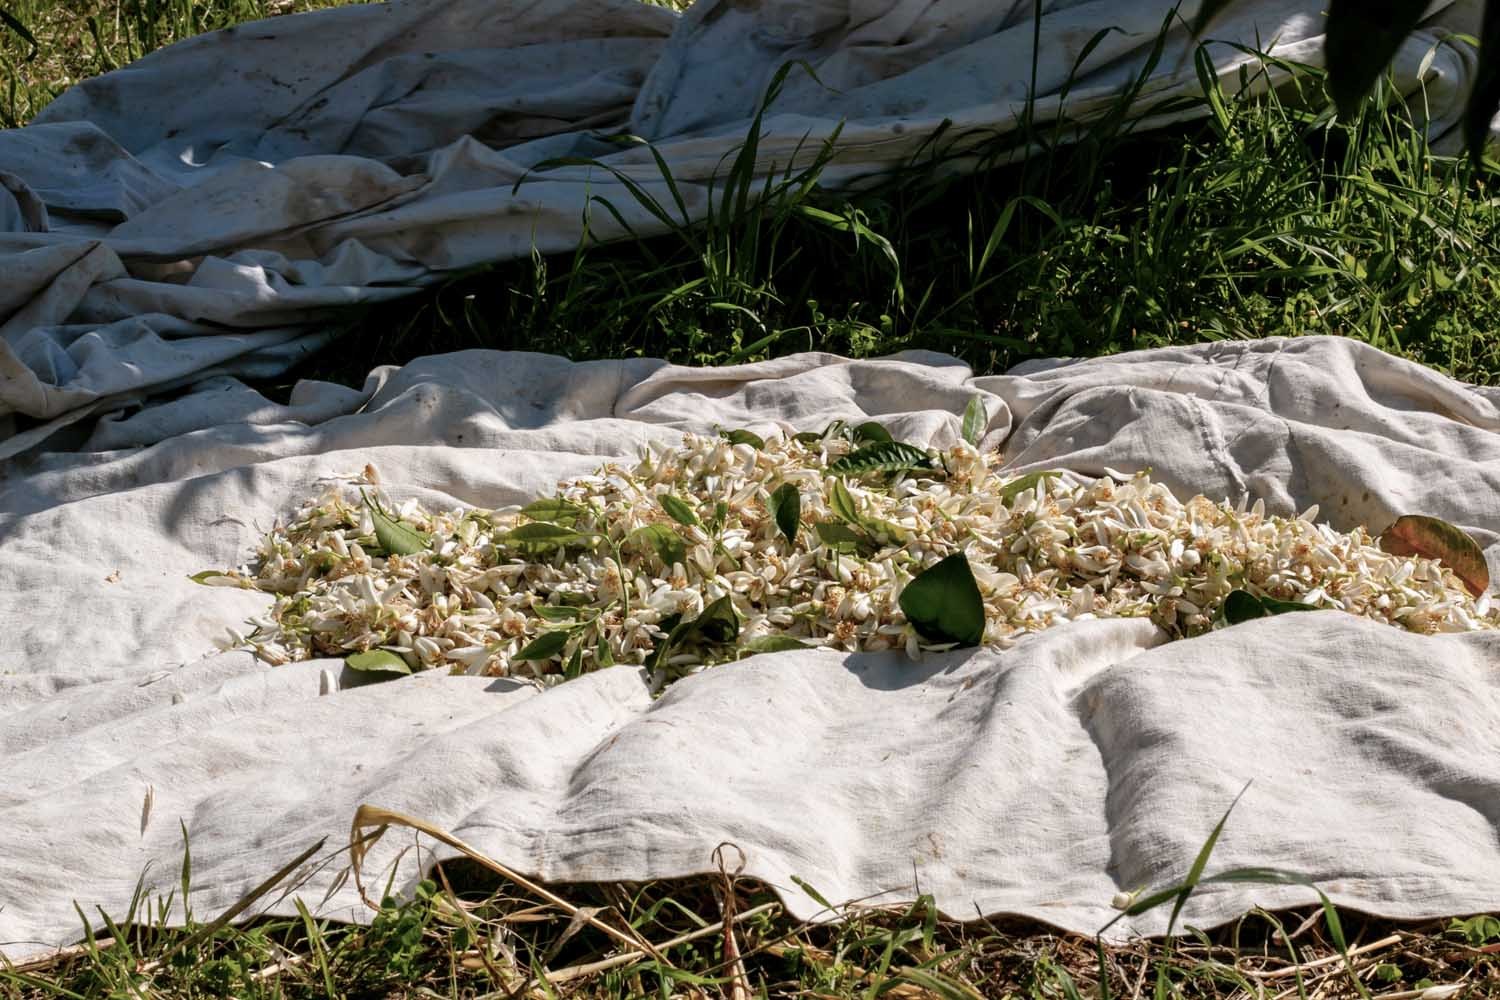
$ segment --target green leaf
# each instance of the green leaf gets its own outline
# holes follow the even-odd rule
[[[683,617],[681,613],[673,613],[661,619],[657,624],[658,628],[669,636],[681,623]]]
[[[564,675],[566,679],[574,679],[581,675],[582,671],[583,645],[580,643],[574,650],[567,663],[564,670]]]
[[[1267,597],[1258,596],[1242,589],[1237,589],[1226,597],[1223,604],[1223,613],[1227,624],[1234,625],[1247,621],[1289,612],[1321,610],[1315,606],[1303,603],[1285,601]]]
[[[654,669],[662,665],[675,649],[696,638],[712,643],[731,643],[738,637],[740,622],[728,594],[710,603],[697,618],[684,622],[678,614],[662,620],[658,626],[669,633],[659,642],[648,661],[648,665]]]
[[[539,618],[549,622],[576,621],[582,613],[582,609],[577,607],[550,605],[534,605],[531,610],[535,612]]]
[[[877,471],[890,472],[925,470],[932,468],[932,460],[924,451],[906,443],[891,441],[862,447],[830,464],[829,471],[836,474],[860,474]]]
[[[1172,932],[1183,907],[1195,890],[1201,878],[1212,853],[1232,812],[1249,787],[1248,781],[1226,810],[1197,854],[1175,900],[1168,922],[1168,935]]]
[[[964,413],[961,432],[964,440],[969,444],[977,447],[988,424],[988,416],[981,396],[975,395],[970,401]]]
[[[516,653],[516,659],[532,661],[547,660],[560,653],[573,633],[572,629],[561,629],[543,633]]]
[[[1415,555],[1437,560],[1460,578],[1473,596],[1478,597],[1489,589],[1490,577],[1484,554],[1476,542],[1459,528],[1437,518],[1419,515],[1405,515],[1400,517],[1380,535],[1379,544],[1384,551],[1398,556]]]
[[[721,436],[733,444],[747,444],[759,450],[765,448],[765,440],[758,435],[746,429],[737,429],[726,431],[721,431]]]
[[[534,521],[572,526],[585,512],[584,508],[570,502],[557,498],[541,498],[521,508],[520,514]]]
[[[889,443],[895,441],[888,431],[880,424],[874,421],[869,421],[860,424],[853,429],[853,438],[855,442]]]
[[[693,510],[686,502],[673,494],[668,493],[658,496],[659,502],[663,509],[672,519],[685,526],[697,526],[700,522]]]
[[[504,534],[511,541],[558,541],[564,538],[578,538],[580,533],[569,528],[540,520],[536,520],[528,525],[519,525]]]
[[[594,540],[598,535],[586,534],[561,526],[535,520],[527,525],[521,525],[511,529],[502,536],[502,540],[515,546],[522,546],[532,550],[543,550],[558,546],[572,546]]]
[[[842,554],[856,554],[874,547],[866,536],[855,531],[843,523],[826,521],[815,524],[815,531],[820,541],[825,547]]]
[[[794,873],[790,878],[800,889],[829,913],[837,913],[838,909],[832,904],[812,886]]]
[[[852,435],[845,421],[837,419],[828,424],[822,431],[816,432],[806,431],[795,434],[793,439],[806,444],[815,444],[833,437],[841,437],[852,440]]]
[[[794,545],[800,525],[801,509],[800,493],[794,484],[788,482],[781,485],[770,496],[770,511],[778,528],[789,543]]]
[[[637,546],[654,550],[664,566],[670,569],[674,564],[683,562],[686,555],[686,543],[674,529],[663,524],[654,524],[637,528],[628,535],[626,541]]]
[[[1329,0],[1324,44],[1324,58],[1328,73],[1327,89],[1342,117],[1349,118],[1357,112],[1362,101],[1388,66],[1403,40],[1415,30],[1427,5],[1427,0]]]
[[[871,518],[864,518],[861,526],[873,542],[880,545],[891,544],[904,544],[908,537],[907,530],[892,522],[881,519]]]
[[[1480,947],[1500,937],[1500,920],[1493,915],[1481,914],[1466,919],[1452,918],[1446,933],[1461,935],[1472,947]]]
[[[362,672],[410,675],[412,670],[403,657],[389,650],[377,648],[364,652],[351,655],[345,658],[345,665],[351,669]]]
[[[389,516],[375,503],[362,493],[363,500],[371,513],[376,539],[383,550],[389,554],[408,555],[427,550],[430,541],[428,536],[405,523]]]
[[[596,660],[600,668],[606,668],[614,665],[615,661],[612,648],[601,633],[598,640],[596,650]]]
[[[693,632],[710,642],[723,643],[732,642],[737,639],[740,627],[740,619],[729,596],[725,595],[708,604],[700,615],[687,626]]]
[[[856,502],[841,479],[835,479],[831,488],[829,506],[835,515],[848,524],[859,527],[862,523],[862,519]]]
[[[859,530],[861,534],[852,536],[859,539],[862,545],[872,550],[883,540],[873,536],[884,536],[884,540],[900,543],[905,541],[907,534],[905,530],[890,522],[863,516],[859,511],[857,503],[841,479],[834,479],[830,494],[829,507],[842,521]],[[819,527],[819,535],[828,543],[830,535]],[[847,541],[847,536],[841,535],[834,538],[835,544]],[[848,551],[840,547],[839,551]]]
[[[985,623],[983,602],[967,558],[961,553],[955,553],[924,570],[902,590],[899,600],[900,607],[919,634],[930,641],[970,646],[976,645],[982,640]]]
[[[1002,502],[1008,504],[1024,491],[1035,488],[1046,479],[1060,476],[1061,472],[1057,470],[1043,470],[1024,475],[1009,482],[1001,489],[999,495]]]
[[[792,637],[783,635],[764,635],[748,640],[742,644],[741,649],[750,653],[766,653],[815,648],[806,643]]]

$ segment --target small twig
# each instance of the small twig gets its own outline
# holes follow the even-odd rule
[[[1333,954],[1312,961],[1268,971],[1239,970],[1241,975],[1264,980],[1281,978],[1299,973],[1317,969],[1344,961],[1345,954]],[[1389,947],[1400,942],[1403,937],[1399,934],[1393,934],[1377,941],[1349,950],[1346,957],[1350,959]]]
[[[647,957],[644,951],[632,950],[590,963],[569,966],[545,973],[547,981],[554,984],[563,983],[633,963]],[[661,943],[658,948],[664,950],[721,933],[723,929],[723,922],[717,922]],[[734,922],[739,923],[772,909],[781,907],[779,902],[769,902],[734,915]],[[480,996],[477,1000],[497,1000],[510,995],[503,991]]]
[[[1292,941],[1300,937],[1316,924],[1323,915],[1323,911],[1319,908],[1313,910],[1294,931],[1287,935],[1279,928],[1273,935],[1273,939],[1279,943],[1284,943]]]
[[[305,960],[305,956],[292,953],[284,957],[278,958],[275,962],[249,974],[249,978],[253,981],[262,981],[273,976],[278,975],[302,964]]]
[[[1415,989],[1376,995],[1370,1000],[1445,1000],[1456,995],[1465,985],[1461,983],[1442,985],[1436,985],[1422,989]]]
[[[23,974],[47,969],[55,965],[113,947],[117,943],[114,938],[96,938],[92,943],[60,948],[43,955],[16,964],[0,963],[0,969]]]
[[[1308,981],[1299,980],[1299,982],[1277,994],[1272,1000],[1285,1000],[1293,996],[1306,996],[1306,991],[1309,984],[1319,984],[1339,974],[1343,970],[1337,969],[1329,969],[1327,971],[1316,974]],[[1258,982],[1256,987],[1261,987]]]
[[[484,854],[463,841],[423,820],[396,812],[365,804],[357,810],[351,826],[350,848],[355,882],[361,897],[371,908],[379,908],[367,897],[362,878],[362,866],[370,844],[390,825],[404,826],[425,834],[451,847],[565,912],[569,916],[593,927],[631,949],[641,949],[663,964],[670,965],[658,948],[642,937],[631,927],[628,932],[613,927],[535,882]],[[365,835],[363,831],[375,828],[374,835]]]
[[[743,872],[746,861],[744,852],[735,845],[726,842],[718,845],[711,856],[719,871],[721,922],[723,929],[723,954],[731,984],[730,1000],[750,1000],[751,994],[746,971],[734,931],[736,896],[733,881],[734,877]],[[733,847],[739,853],[740,862],[732,875],[724,865],[724,847]]]

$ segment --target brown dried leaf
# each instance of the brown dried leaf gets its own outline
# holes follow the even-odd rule
[[[1459,577],[1473,596],[1478,597],[1488,589],[1490,581],[1489,572],[1483,552],[1475,541],[1458,528],[1437,518],[1420,515],[1403,515],[1381,534],[1379,542],[1383,550],[1394,555],[1416,555],[1435,559]]]

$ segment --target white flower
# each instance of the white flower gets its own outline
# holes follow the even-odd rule
[[[692,621],[727,594],[744,628],[742,639],[781,632],[812,646],[846,650],[904,648],[911,657],[947,645],[923,641],[904,617],[896,595],[924,568],[960,550],[969,560],[985,610],[984,642],[1005,649],[1032,632],[1086,618],[1149,616],[1174,638],[1210,630],[1223,600],[1234,588],[1339,609],[1427,633],[1496,628],[1500,621],[1489,594],[1473,600],[1453,574],[1431,560],[1385,554],[1362,528],[1344,534],[1314,523],[1315,507],[1292,519],[1267,514],[1263,499],[1217,504],[1199,496],[1182,501],[1146,475],[1048,476],[1004,502],[998,457],[961,444],[944,456],[947,470],[882,478],[832,477],[826,467],[853,447],[838,436],[808,444],[773,437],[763,449],[688,435],[678,447],[653,446],[630,470],[617,465],[558,484],[557,497],[572,505],[566,524],[578,535],[563,548],[522,547],[506,536],[525,521],[518,509],[429,511],[413,499],[394,508],[379,491],[373,467],[360,478],[375,502],[433,538],[431,548],[407,556],[364,551],[374,538],[371,506],[341,480],[271,532],[258,547],[259,566],[236,572],[276,602],[249,637],[232,631],[226,643],[276,663],[384,646],[419,667],[534,677],[543,686],[558,682],[571,659],[588,671],[610,663],[643,665],[667,637],[663,620]],[[665,658],[673,677],[737,655],[734,644],[710,642],[689,629]],[[772,491],[789,482],[800,492],[803,522],[790,546],[769,512]],[[835,553],[820,542],[816,522],[829,522],[864,538],[858,551]],[[567,639],[550,660],[518,662],[515,654],[538,638],[562,631]],[[694,527],[671,521],[660,501],[667,494],[681,499],[700,519]],[[834,482],[842,483],[857,509],[852,526],[832,497]],[[664,567],[657,544],[676,534],[682,555]],[[648,526],[657,540],[644,545],[631,533]]]

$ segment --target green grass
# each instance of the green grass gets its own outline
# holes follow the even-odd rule
[[[24,26],[38,43],[35,49],[16,33],[0,26],[0,126],[10,127],[26,123],[65,88],[89,77],[123,66],[154,50],[196,34],[275,15],[340,5],[347,0],[106,0],[101,4],[87,0],[2,0],[0,7]]]
[[[1332,334],[1354,337],[1476,383],[1493,383],[1500,374],[1498,201],[1465,160],[1435,155],[1401,106],[1377,94],[1358,121],[1342,124],[1286,95],[1242,100],[1215,92],[1210,116],[1197,123],[1153,133],[1091,131],[1080,143],[1058,144],[1034,160],[969,176],[944,178],[918,164],[898,180],[849,198],[820,191],[816,168],[781,181],[763,202],[724,199],[706,225],[658,237],[497,264],[353,323],[348,341],[300,372],[358,384],[371,360],[395,364],[421,354],[470,347],[525,348],[584,358],[648,355],[691,364],[724,364],[814,348],[863,357],[917,347],[956,353],[985,373],[1034,357],[1098,355],[1146,347],[1282,335]]]
[[[371,366],[469,346],[552,351],[578,359],[646,355],[692,364],[722,364],[817,348],[862,357],[917,347],[956,353],[985,373],[1034,357],[1096,355],[1146,347],[1281,335],[1332,334],[1354,337],[1471,381],[1492,384],[1500,374],[1497,220],[1500,202],[1463,159],[1434,155],[1402,105],[1377,91],[1358,120],[1341,124],[1316,106],[1322,78],[1309,70],[1296,90],[1245,100],[1213,90],[1197,123],[1137,135],[1117,115],[1066,144],[1042,126],[1026,133],[1046,151],[1029,161],[963,177],[940,177],[923,162],[876,189],[847,198],[817,188],[818,167],[782,179],[763,200],[739,198],[745,179],[733,160],[708,225],[650,238],[497,264],[457,277],[439,289],[349,320],[349,337],[269,389],[285,391],[295,377],[311,375],[358,385]],[[0,67],[15,84],[0,114],[23,121],[64,83],[118,64],[154,43],[280,8],[273,0],[227,0],[224,6],[173,0],[88,14],[42,0],[6,0],[37,34],[44,55],[21,62],[28,47],[14,36],[0,43]],[[980,152],[999,162],[1016,143],[1012,138]]]
[[[1419,998],[1487,997],[1500,992],[1500,921],[1488,916],[1404,926],[1339,913],[1330,904],[1277,914],[1256,910],[1210,933],[1187,926],[1168,939],[1111,945],[1025,921],[973,919],[962,922],[938,914],[928,897],[893,907],[854,906],[830,908],[840,921],[807,923],[789,917],[774,894],[760,883],[728,876],[641,884],[553,885],[545,899],[476,860],[443,864],[405,901],[386,893],[372,902],[368,927],[328,923],[299,906],[295,918],[258,918],[240,926],[196,919],[169,929],[160,916],[171,903],[138,895],[126,913],[80,912],[82,944],[26,965],[0,964],[0,998],[387,997],[654,997],[997,998],[1024,1000],[1110,1000],[1114,998]],[[1144,909],[1176,903],[1194,890],[1213,845],[1210,839],[1186,882],[1136,904]],[[1202,881],[1281,881],[1274,871],[1204,877]],[[251,899],[252,906],[295,888],[270,879]],[[804,888],[819,906],[828,906],[812,887]],[[190,885],[186,862],[181,891]]]
[[[956,353],[987,373],[1035,356],[1097,355],[1150,346],[1281,335],[1332,334],[1354,337],[1478,383],[1500,378],[1498,201],[1465,161],[1434,155],[1403,109],[1378,92],[1357,120],[1342,124],[1317,110],[1318,74],[1308,73],[1296,91],[1249,100],[1211,91],[1200,122],[1137,135],[1116,116],[1065,144],[1041,127],[1023,136],[1045,147],[1035,159],[962,177],[940,177],[927,162],[852,198],[821,191],[817,164],[754,199],[731,161],[711,220],[669,235],[494,265],[350,321],[346,338],[266,390],[283,393],[299,375],[359,383],[372,366],[469,346],[554,351],[577,359],[642,355],[713,365],[817,348],[862,357],[916,346]],[[370,927],[338,927],[308,918],[167,930],[145,902],[109,923],[87,909],[86,945],[33,969],[0,968],[0,997],[585,996],[734,996],[736,982],[761,996],[1091,998],[1387,996],[1462,981],[1471,997],[1500,995],[1495,919],[1401,927],[1348,915],[1252,913],[1226,929],[1099,951],[1093,941],[1027,923],[939,919],[925,902],[888,912],[855,912],[842,924],[808,926],[789,919],[762,885],[708,881],[553,887],[569,905],[545,903],[471,865],[449,865],[411,901],[386,900]],[[0,124],[24,124],[64,87],[190,34],[257,17],[329,4],[325,0],[119,1],[101,9],[76,0],[0,0],[38,38],[38,49],[0,28]],[[570,907],[600,907],[599,917],[655,943],[710,932],[638,959],[593,926],[574,927]],[[734,924],[743,975],[729,959],[717,922],[726,899],[747,918]],[[997,140],[982,153],[1000,164],[1016,141]]]

